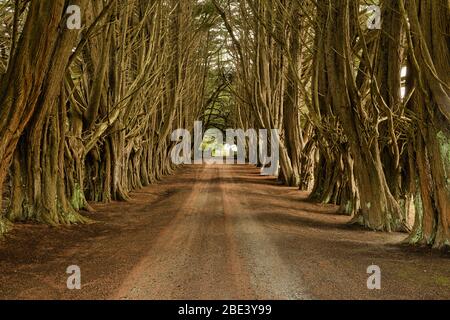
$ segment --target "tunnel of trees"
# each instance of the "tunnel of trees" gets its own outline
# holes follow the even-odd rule
[[[195,121],[201,120],[206,128],[277,128],[281,138],[279,179],[287,185],[311,191],[310,201],[337,205],[350,222],[372,230],[409,232],[408,243],[443,248],[450,247],[450,7],[448,0],[106,0],[0,0],[0,205],[0,234],[5,234],[17,223],[42,223],[55,226],[90,223],[83,215],[92,202],[127,201],[131,191],[153,183],[175,170],[169,158],[172,148],[171,133],[178,128],[193,130]],[[81,28],[68,28],[68,20],[74,17],[67,9],[74,5],[81,8]],[[380,7],[380,17],[369,8],[371,4]]]

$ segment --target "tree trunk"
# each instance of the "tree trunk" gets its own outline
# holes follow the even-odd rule
[[[443,0],[435,1],[410,0],[405,8],[404,0],[400,0],[403,17],[410,21],[408,33],[410,50],[411,77],[415,80],[416,89],[411,100],[409,106],[416,116],[417,129],[415,140],[420,195],[416,199],[416,222],[414,230],[409,239],[411,243],[432,245],[436,248],[450,248],[450,242],[450,112],[450,79],[449,72],[450,68],[449,33],[450,29],[449,14],[450,10],[448,1]]]
[[[60,29],[64,24],[66,1],[62,0],[43,0],[31,2],[25,25],[13,56],[0,86],[0,198],[2,194],[2,187],[20,137],[31,119],[35,116],[36,110],[42,114],[46,114],[40,108],[49,109],[59,91],[60,80],[64,75],[64,71],[78,35],[77,31],[65,29],[62,33]],[[82,4],[82,1],[76,1],[72,4]],[[48,159],[47,166],[51,166],[52,162]],[[49,79],[55,81],[49,86]],[[58,76],[57,72],[61,72]]]

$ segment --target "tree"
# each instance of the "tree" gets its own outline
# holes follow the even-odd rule
[[[450,185],[449,181],[450,167],[450,91],[449,84],[450,56],[448,43],[450,26],[449,19],[450,8],[448,1],[421,1],[411,0],[406,7],[404,1],[399,1],[403,19],[408,26],[407,35],[410,50],[409,57],[411,71],[409,77],[409,90],[412,96],[408,105],[415,118],[415,126],[414,141],[416,164],[418,171],[418,190],[416,200],[416,221],[413,232],[408,240],[412,243],[432,245],[437,248],[450,247]]]
[[[37,109],[39,102],[44,99],[53,100],[55,94],[59,93],[58,87],[49,86],[49,79],[56,80],[67,64],[74,44],[78,35],[78,31],[66,29],[64,25],[65,10],[68,5],[68,1],[60,0],[45,0],[41,1],[33,1],[29,5],[26,21],[17,44],[13,45],[6,73],[2,76],[0,86],[0,198],[3,194],[3,185],[17,145],[21,135],[32,118],[37,112],[46,113]],[[0,231],[5,231],[6,225],[4,218],[0,216]],[[84,1],[76,1],[71,4],[83,5]],[[21,8],[16,6],[15,10],[20,12]],[[15,20],[19,19],[16,14]],[[16,3],[20,6],[20,2]]]

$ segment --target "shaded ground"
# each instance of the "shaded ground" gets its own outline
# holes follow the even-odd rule
[[[99,222],[93,225],[59,229],[27,225],[17,227],[0,245],[0,299],[342,299],[450,299],[450,260],[448,255],[426,249],[412,249],[398,245],[406,236],[402,234],[373,233],[345,225],[348,218],[335,215],[335,207],[310,204],[304,201],[306,195],[294,189],[280,186],[273,179],[259,176],[258,170],[248,166],[189,166],[160,183],[133,194],[133,202],[94,206],[98,212],[91,216]],[[83,290],[71,291],[66,288],[66,268],[71,265],[81,266]],[[382,268],[382,291],[367,290],[367,267],[374,264]]]

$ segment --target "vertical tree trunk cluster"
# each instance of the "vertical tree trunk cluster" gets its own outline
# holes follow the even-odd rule
[[[235,4],[234,11],[226,12],[218,1],[213,0],[215,5],[223,19],[226,28],[230,34],[238,65],[234,85],[237,89],[233,92],[239,96],[236,103],[236,109],[251,109],[249,113],[239,112],[245,127],[278,129],[280,134],[280,177],[286,185],[297,186],[307,189],[311,181],[311,164],[309,160],[314,149],[306,147],[310,138],[310,130],[305,129],[301,121],[302,83],[301,78],[302,74],[307,71],[303,63],[305,51],[300,44],[301,38],[307,37],[307,28],[302,28],[301,17],[301,6],[306,4],[306,1],[281,1],[275,0],[259,2],[255,1],[244,1]]]
[[[237,60],[236,79],[233,84],[240,117],[249,126],[278,128],[281,132],[280,175],[287,185],[299,185],[305,189],[312,186],[309,200],[340,205],[340,212],[352,216],[351,221],[377,231],[412,231],[408,241],[442,248],[450,246],[449,235],[450,194],[449,177],[449,136],[450,128],[449,73],[449,2],[444,0],[379,1],[381,17],[373,16],[364,1],[337,0],[299,1],[279,0],[257,1],[250,0],[227,3],[215,0],[215,4],[228,32],[231,44],[230,48]]]
[[[416,243],[432,245],[436,247],[450,247],[450,75],[450,47],[449,43],[450,23],[450,10],[448,1],[433,1],[415,0],[406,2],[401,0],[400,7],[407,29],[407,40],[410,48],[408,59],[411,71],[408,77],[408,90],[411,94],[411,98],[407,105],[408,109],[415,117],[413,136],[413,156],[416,160],[414,180],[417,188],[416,205],[416,219],[413,231],[409,239],[411,243]]]
[[[90,222],[78,212],[82,209],[91,210],[88,201],[127,200],[131,191],[156,181],[174,169],[169,157],[173,144],[169,138],[173,130],[180,127],[191,129],[203,106],[204,89],[202,83],[205,72],[203,44],[207,38],[207,30],[202,26],[201,13],[196,12],[196,1],[160,0],[144,1],[132,0],[86,1],[43,0],[12,7],[16,13],[11,27],[18,33],[18,39],[10,45],[6,72],[1,75],[0,94],[0,186],[7,186],[8,191],[0,189],[0,195],[6,194],[6,209],[0,216],[0,232],[5,232],[12,222],[40,222],[56,226]],[[82,11],[82,30],[72,30],[66,27],[68,5],[78,5]]]

